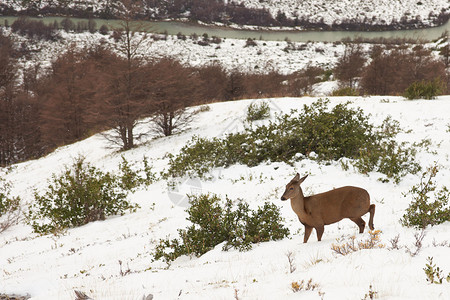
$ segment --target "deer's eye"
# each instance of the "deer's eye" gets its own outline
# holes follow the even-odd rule
[[[293,187],[292,187],[288,190],[293,190]]]

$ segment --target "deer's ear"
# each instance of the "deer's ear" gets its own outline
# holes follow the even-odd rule
[[[307,174],[306,176],[302,177],[299,181],[300,185],[308,176]]]
[[[293,181],[299,181],[300,179],[300,175],[298,172],[296,175],[292,180]]]

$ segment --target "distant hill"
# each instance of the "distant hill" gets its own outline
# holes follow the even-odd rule
[[[136,13],[135,18],[158,19],[180,19],[212,23],[216,23],[271,27],[295,27],[303,29],[340,30],[383,30],[430,27],[441,25],[448,21],[450,11],[450,7],[447,0],[409,0],[401,1],[379,0],[323,0],[319,1],[313,0],[298,1],[292,0],[282,0],[278,1],[266,0],[220,1],[202,0],[158,1],[142,0],[140,7]],[[82,0],[78,1],[56,0],[4,0],[0,5],[0,15],[25,15],[36,16],[59,15],[78,17],[118,18],[124,10],[123,0]]]

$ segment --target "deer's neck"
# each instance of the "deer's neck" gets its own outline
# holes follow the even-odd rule
[[[300,192],[296,197],[292,198],[291,199],[291,206],[294,211],[298,216],[303,223],[310,223],[311,216],[306,212],[305,207],[305,203],[306,199],[301,191]]]

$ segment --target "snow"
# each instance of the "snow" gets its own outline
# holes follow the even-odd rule
[[[307,0],[300,1],[294,0],[244,0],[239,2],[250,8],[265,8],[269,10],[273,16],[277,16],[278,11],[284,12],[288,18],[303,17],[316,22],[322,19],[325,23],[331,25],[334,21],[340,22],[346,20],[355,19],[362,22],[365,18],[371,23],[376,24],[390,24],[393,19],[400,20],[404,15],[409,20],[413,19],[417,16],[426,23],[430,20],[429,15],[431,13],[438,15],[443,10],[448,12],[449,6],[448,0],[400,0],[396,1],[388,0]]]
[[[181,257],[168,267],[164,262],[152,260],[152,253],[159,239],[169,236],[176,238],[177,229],[189,225],[182,203],[175,203],[168,190],[166,181],[161,180],[130,195],[129,200],[142,206],[137,212],[114,217],[69,230],[61,235],[38,236],[24,223],[13,226],[0,235],[0,293],[19,294],[30,294],[32,300],[47,299],[74,299],[74,289],[83,291],[94,299],[142,299],[143,295],[153,294],[155,299],[229,299],[237,296],[241,299],[321,299],[317,291],[292,292],[291,282],[311,279],[318,284],[324,299],[363,299],[371,284],[379,299],[450,299],[450,283],[445,282],[440,285],[427,283],[423,269],[430,255],[446,276],[450,271],[450,247],[437,244],[450,240],[450,222],[427,228],[421,251],[414,258],[403,249],[389,250],[390,240],[399,234],[401,245],[413,249],[415,229],[401,227],[399,220],[412,199],[401,195],[420,181],[420,174],[410,174],[397,184],[380,182],[378,173],[363,175],[351,169],[344,171],[338,162],[326,166],[305,158],[291,166],[281,163],[269,163],[250,168],[240,165],[211,170],[212,180],[180,181],[179,194],[194,188],[203,192],[213,192],[223,197],[244,199],[253,209],[269,200],[279,206],[291,233],[290,238],[254,245],[252,250],[245,252],[234,250],[224,252],[221,245],[198,258]],[[105,170],[117,171],[122,155],[131,163],[140,164],[144,156],[148,157],[157,172],[167,168],[168,159],[164,156],[169,152],[175,154],[194,135],[205,137],[218,137],[231,130],[242,130],[246,106],[255,101],[265,101],[270,104],[273,119],[276,111],[286,113],[317,101],[316,97],[249,100],[210,104],[210,110],[199,113],[190,129],[174,136],[143,141],[137,148],[124,152],[116,152],[100,134],[58,149],[45,157],[12,166],[5,178],[13,183],[13,193],[21,197],[24,208],[33,202],[33,191],[43,192],[52,174],[58,174],[80,154],[94,165]],[[285,184],[297,173],[310,174],[302,186],[307,195],[346,185],[360,186],[368,190],[376,207],[374,227],[381,230],[381,242],[387,246],[381,249],[362,250],[345,256],[337,256],[330,248],[336,240],[356,235],[358,240],[366,239],[369,233],[359,235],[357,226],[349,220],[326,226],[322,241],[318,242],[314,232],[307,244],[303,243],[303,227],[298,221],[289,204],[280,200]],[[433,101],[425,100],[407,101],[400,97],[330,97],[332,105],[352,100],[352,106],[359,107],[371,115],[371,121],[378,125],[390,114],[407,131],[398,138],[416,143],[426,138],[432,141],[430,151],[420,150],[417,160],[424,168],[436,161],[441,167],[435,181],[446,186],[450,175],[450,137],[449,126],[450,96],[442,96]],[[287,252],[292,252],[296,270],[290,274]],[[120,275],[120,260],[123,272],[130,270],[130,274]],[[151,125],[142,123],[141,131]]]
[[[201,46],[191,39],[182,40],[174,36],[168,35],[166,40],[155,40],[149,36],[139,49],[139,55],[146,58],[176,57],[182,63],[197,67],[213,63],[218,63],[228,70],[237,70],[254,73],[266,73],[273,70],[288,74],[301,70],[309,64],[326,68],[332,68],[343,53],[345,48],[344,44],[319,42],[293,43],[294,47],[305,45],[304,50],[285,50],[289,43],[276,41],[256,41],[257,46],[251,47],[246,47],[246,40],[224,38],[220,44],[211,43],[207,46]],[[88,48],[103,43],[108,47],[114,49],[115,43],[113,39],[108,36],[104,36],[98,33],[93,34],[87,33],[67,33],[60,30],[61,39],[57,41],[32,41],[25,37],[13,34],[6,30],[19,44],[25,42],[32,51],[31,58],[27,57],[24,63],[37,62],[44,68],[49,68],[53,60],[68,49],[71,45],[75,45],[79,49]]]

